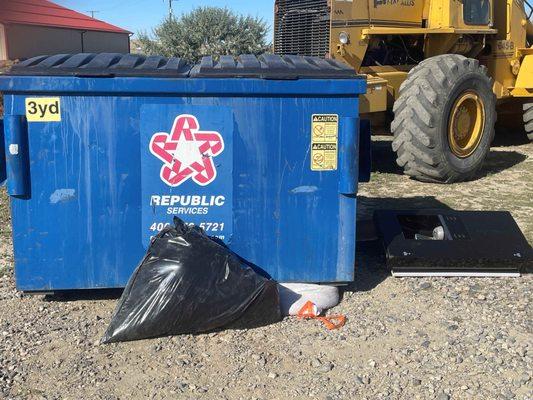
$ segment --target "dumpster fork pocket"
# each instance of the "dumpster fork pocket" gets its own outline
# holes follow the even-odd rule
[[[338,281],[343,281],[348,282],[353,280],[353,275],[355,260],[356,222],[353,217],[356,215],[356,197],[358,188],[359,174],[359,155],[358,151],[359,129],[359,118],[349,117],[341,118],[339,145],[339,217],[337,273]]]
[[[5,115],[4,120],[5,150],[7,189],[9,195],[13,197],[30,198],[30,177],[27,123],[25,117],[20,115]]]
[[[358,144],[359,118],[347,117],[341,119],[339,155],[339,163],[340,173],[339,192],[344,195],[353,195],[357,194],[358,180],[358,154],[357,150]]]
[[[5,184],[7,178],[6,163],[5,147],[4,134],[4,123],[2,118],[0,118],[0,186],[6,185]]]

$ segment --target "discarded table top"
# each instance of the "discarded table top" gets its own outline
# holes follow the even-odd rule
[[[374,212],[374,221],[385,250],[388,265],[391,269],[393,276],[519,276],[521,272],[530,271],[533,263],[533,256],[531,247],[509,212],[497,211],[459,211],[443,209],[441,210],[379,210]]]

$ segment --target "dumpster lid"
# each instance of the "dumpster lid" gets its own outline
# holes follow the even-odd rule
[[[260,56],[250,55],[242,55],[236,58],[232,56],[221,56],[217,61],[211,56],[204,57],[196,66],[178,57],[167,58],[160,56],[148,56],[129,54],[107,53],[81,53],[77,54],[61,54],[50,56],[38,56],[14,65],[6,75],[23,76],[65,76],[88,77],[145,77],[178,78],[245,78],[278,79],[318,78],[327,79],[352,79],[357,77],[355,71],[350,67],[336,60],[289,55],[283,56],[271,54],[265,54]]]
[[[347,65],[338,61],[330,59],[324,59],[317,57],[312,57],[289,55],[281,56],[273,54],[265,54],[258,57],[254,55],[242,55],[236,58],[232,56],[221,56],[217,62],[211,56],[203,57],[200,63],[195,66],[191,72],[191,77],[216,78],[230,78],[241,77],[271,79],[327,78],[333,79],[337,79],[341,78],[348,79],[357,77],[354,69]]]
[[[136,76],[179,77],[187,77],[192,67],[188,62],[180,58],[167,58],[160,56],[144,56],[132,54],[106,53],[79,53],[77,54],[61,54],[49,56],[45,55],[34,57],[14,65],[5,75],[28,76],[67,76],[90,77]]]

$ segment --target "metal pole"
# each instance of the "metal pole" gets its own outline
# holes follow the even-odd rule
[[[178,0],[168,0],[169,12],[169,18],[172,19],[173,17],[173,8],[172,3]]]

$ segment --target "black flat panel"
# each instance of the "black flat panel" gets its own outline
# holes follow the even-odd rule
[[[438,210],[379,210],[374,213],[374,220],[385,250],[388,264],[394,272],[445,272],[498,273],[513,273],[530,271],[533,263],[533,252],[529,244],[509,212],[502,212]],[[414,240],[414,233],[418,228],[420,237],[431,236],[431,231],[438,226],[444,228],[444,240]]]

